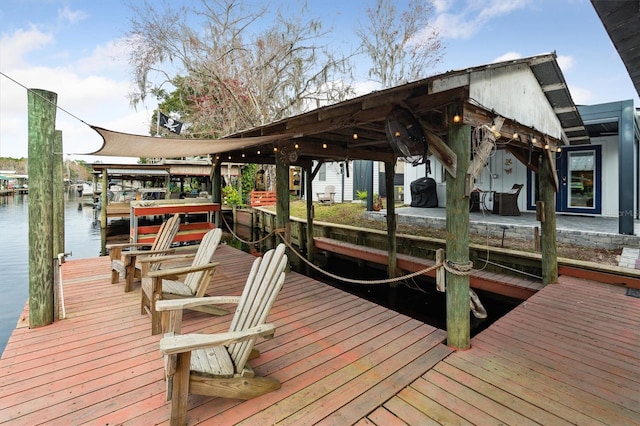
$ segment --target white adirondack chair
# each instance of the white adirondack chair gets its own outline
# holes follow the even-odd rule
[[[153,263],[179,259],[193,257],[192,265],[183,267],[165,267],[147,272],[147,268],[143,266],[141,293],[141,312],[150,314],[152,322],[152,334],[160,334],[163,330],[160,316],[156,310],[156,304],[159,300],[180,298],[203,297],[219,262],[212,262],[213,256],[221,240],[222,234],[221,228],[215,228],[206,233],[201,241],[195,256],[191,254],[165,256],[161,259],[145,258],[139,259],[142,264],[148,262]],[[229,313],[225,310],[214,307],[200,310],[210,313],[220,315]],[[183,280],[175,278],[180,276],[184,276]]]
[[[141,268],[140,264],[137,260],[139,256],[150,256],[157,259],[163,256],[174,252],[171,245],[180,227],[180,214],[176,214],[162,224],[159,229],[155,240],[153,244],[143,243],[133,243],[113,244],[107,245],[111,261],[112,279],[112,284],[118,283],[121,274],[125,276],[125,292],[129,292],[133,289],[134,279],[141,276]],[[160,263],[155,263],[151,269],[159,269]],[[139,250],[144,247],[150,247],[150,250]]]
[[[254,261],[241,296],[226,296],[192,299],[159,301],[156,307],[166,318],[162,320],[170,325],[175,332],[166,333],[160,342],[160,350],[165,356],[165,371],[167,382],[167,399],[171,401],[171,425],[181,425],[187,423],[187,401],[188,393],[239,399],[249,399],[280,388],[280,383],[276,379],[265,377],[256,377],[247,361],[260,355],[253,345],[259,337],[272,337],[275,331],[275,325],[265,323],[270,310],[284,282],[287,262],[284,243]],[[217,334],[196,334],[178,335],[183,309],[191,309],[197,305],[237,303],[237,308],[228,332]]]

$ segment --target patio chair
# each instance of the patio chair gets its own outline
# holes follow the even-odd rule
[[[142,268],[141,303],[141,314],[147,313],[151,316],[152,328],[152,334],[158,334],[163,331],[160,316],[156,310],[156,304],[159,300],[181,298],[203,297],[214,273],[216,268],[220,264],[211,261],[216,250],[221,240],[222,234],[221,228],[215,228],[205,234],[195,254],[169,255],[159,258],[141,258]],[[193,258],[191,266],[173,267],[165,267],[151,271],[150,264],[177,260]],[[199,310],[213,314],[222,315],[228,313],[225,309],[214,307],[206,307]],[[184,279],[176,278],[183,275]]]
[[[141,270],[139,262],[137,260],[138,256],[151,256],[158,258],[174,252],[171,246],[180,226],[180,215],[176,214],[161,224],[155,240],[152,244],[146,243],[135,243],[113,244],[107,245],[111,262],[112,278],[112,284],[118,283],[121,274],[125,276],[125,292],[129,292],[133,289],[134,279],[141,277]],[[160,263],[153,265],[153,269],[160,268]],[[149,247],[149,250],[140,250],[145,247]]]
[[[254,261],[241,296],[212,297],[158,302],[157,309],[170,318],[164,320],[175,327],[160,340],[160,350],[165,356],[165,373],[167,384],[167,400],[171,400],[171,425],[187,424],[187,403],[188,393],[247,400],[280,388],[280,382],[272,377],[256,377],[247,361],[260,356],[254,345],[259,337],[274,337],[275,325],[265,323],[271,308],[284,282],[287,260],[284,243]],[[216,334],[196,334],[178,335],[183,308],[191,308],[196,305],[237,303],[237,307],[228,332]]]
[[[503,216],[518,216],[521,214],[517,204],[518,196],[523,186],[522,184],[514,184],[508,192],[501,193],[497,192],[494,194],[493,209],[493,213]]]
[[[323,204],[327,203],[330,205],[334,205],[335,188],[333,185],[329,185],[325,187],[324,193],[317,193],[318,201]]]

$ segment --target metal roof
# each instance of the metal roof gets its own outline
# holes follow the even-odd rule
[[[411,110],[425,130],[431,145],[447,138],[453,108],[461,110],[463,122],[473,127],[491,122],[500,114],[505,120],[501,129],[503,142],[500,146],[515,153],[532,150],[542,152],[546,144],[541,140],[548,136],[551,143],[569,144],[588,143],[589,138],[581,118],[572,99],[554,53],[532,57],[452,71],[395,87],[381,90],[231,135],[219,140],[187,140],[181,141],[120,133],[94,127],[106,140],[102,150],[110,150],[111,154],[103,154],[99,151],[94,155],[121,155],[118,146],[133,146],[150,150],[131,156],[152,157],[173,157],[182,155],[159,155],[163,150],[196,149],[209,154],[218,154],[218,161],[265,164],[274,162],[277,155],[295,165],[310,164],[312,160],[328,161],[365,160],[395,162],[396,155],[388,140],[385,127],[387,115],[398,106]],[[491,75],[490,70],[504,70],[503,77],[529,68],[531,77],[543,91],[531,91],[524,101],[533,121],[526,124],[518,114],[511,116],[490,104],[480,105],[473,102],[469,95],[470,87],[482,87],[476,82],[471,82],[473,76]],[[557,132],[544,134],[538,125],[541,121],[538,113],[547,110],[556,122]],[[498,98],[513,95],[503,92],[513,86],[516,80],[509,79],[510,86],[501,86]],[[491,83],[498,86],[505,80],[496,80]],[[514,132],[522,136],[513,139]],[[447,82],[443,87],[438,82]],[[538,141],[531,142],[535,135]],[[116,147],[110,147],[115,141]]]
[[[591,2],[621,58],[637,91],[640,96],[640,0],[591,0]]]

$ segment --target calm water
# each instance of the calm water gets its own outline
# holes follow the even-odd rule
[[[0,352],[4,351],[5,346],[18,321],[28,298],[29,287],[28,266],[28,196],[0,196],[0,289],[2,293],[0,300]],[[94,209],[90,206],[82,206],[79,199],[72,192],[65,202],[65,251],[73,253],[69,259],[77,259],[100,256],[100,229],[99,218],[94,215]]]

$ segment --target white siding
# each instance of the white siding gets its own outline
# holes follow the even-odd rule
[[[350,172],[349,177],[342,174],[342,170],[340,166],[340,162],[325,162],[326,172],[326,180],[320,181],[320,174],[318,173],[312,183],[313,187],[312,200],[317,202],[317,193],[323,193],[326,186],[331,185],[335,186],[335,202],[349,202],[353,201],[353,162],[349,163]],[[373,183],[374,193],[379,193],[379,163],[374,162],[373,167]],[[317,162],[313,161],[313,168],[316,168]]]

